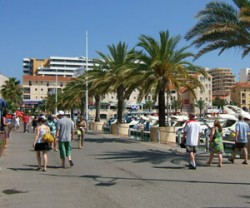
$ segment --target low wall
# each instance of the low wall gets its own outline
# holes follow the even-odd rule
[[[129,125],[127,124],[112,124],[111,127],[111,134],[122,135],[128,136],[129,134]]]
[[[104,122],[89,122],[88,126],[89,124],[88,128],[89,126],[89,130],[100,131],[102,131],[103,130],[103,126]]]
[[[172,143],[176,143],[176,132],[175,127],[151,127],[150,132],[150,138],[152,142],[158,143],[162,143],[162,144],[171,142]]]

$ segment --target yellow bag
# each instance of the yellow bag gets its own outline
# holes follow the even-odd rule
[[[43,139],[44,141],[50,143],[54,142],[54,138],[52,134],[48,132],[44,134]]]

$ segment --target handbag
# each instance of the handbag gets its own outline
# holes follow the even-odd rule
[[[186,138],[184,141],[180,143],[180,147],[182,148],[186,148],[186,143],[185,145],[186,141]]]
[[[54,138],[52,134],[48,132],[44,134],[43,139],[45,142],[50,143],[54,142]]]

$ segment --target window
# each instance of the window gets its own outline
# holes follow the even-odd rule
[[[35,91],[37,91],[37,88],[35,88]]]
[[[29,81],[29,86],[32,86],[32,81]]]
[[[30,99],[30,95],[24,95],[23,98],[26,99]]]
[[[47,86],[49,86],[49,82],[47,82]]]
[[[23,88],[25,94],[26,93],[30,93],[30,88]]]
[[[61,82],[60,85],[60,87],[63,87],[63,82]]]

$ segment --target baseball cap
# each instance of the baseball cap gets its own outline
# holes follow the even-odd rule
[[[60,115],[64,115],[64,111],[60,110],[60,112],[59,110],[57,114]]]

